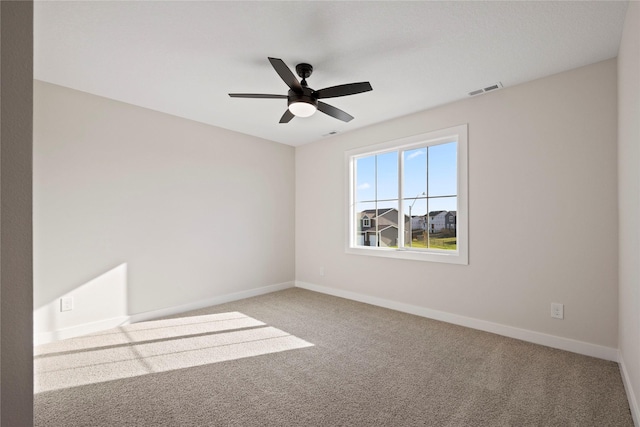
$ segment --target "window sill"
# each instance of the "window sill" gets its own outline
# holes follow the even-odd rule
[[[389,258],[445,263],[464,265],[468,265],[468,256],[460,251],[440,250],[434,250],[426,251],[406,249],[384,248],[352,247],[348,247],[344,250],[347,254],[373,256]]]

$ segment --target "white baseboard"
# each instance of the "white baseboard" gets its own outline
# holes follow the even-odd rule
[[[129,323],[135,323],[186,312],[199,309],[234,301],[270,293],[294,287],[296,282],[291,281],[278,284],[266,286],[214,297],[204,300],[199,300],[195,302],[140,313],[129,316]]]
[[[353,292],[322,286],[296,280],[295,286],[305,289],[352,300],[391,309],[428,318],[471,328],[550,347],[611,361],[618,362],[618,353],[617,349],[528,330],[445,312],[370,296]]]
[[[128,323],[130,317],[126,316],[121,316],[114,318],[106,319],[98,321],[85,323],[75,326],[57,330],[37,333],[34,333],[34,346],[43,344],[93,333],[112,328]]]
[[[618,359],[621,371],[622,379],[629,403],[633,419],[635,426],[640,426],[640,408],[638,405],[638,401],[634,392],[628,373],[625,363],[624,358],[620,352]]]
[[[140,322],[190,311],[247,298],[270,293],[294,287],[295,283],[292,281],[278,284],[266,286],[214,297],[185,304],[124,316],[87,323],[59,330],[36,333],[34,333],[34,345],[39,345],[64,339],[76,337],[105,330],[115,327],[127,324]]]

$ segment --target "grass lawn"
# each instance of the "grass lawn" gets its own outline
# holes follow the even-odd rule
[[[450,250],[457,250],[457,238],[453,237],[439,238],[429,237],[428,241],[429,245],[427,246],[424,241],[420,240],[417,241],[415,240],[412,242],[411,247],[420,248],[430,248]]]

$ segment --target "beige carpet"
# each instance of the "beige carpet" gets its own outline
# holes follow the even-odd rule
[[[288,290],[204,309],[157,321],[129,325],[92,335],[39,346],[35,350],[35,426],[463,426],[634,426],[617,364],[355,302],[298,289]]]

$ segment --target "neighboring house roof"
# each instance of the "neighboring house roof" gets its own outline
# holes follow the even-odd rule
[[[360,214],[365,214],[375,216],[377,213],[377,216],[381,216],[393,210],[395,210],[395,208],[382,208],[380,209],[371,209],[365,210],[360,212]]]
[[[364,210],[359,212],[360,215],[365,214],[370,215],[368,214],[375,215],[377,211],[379,215],[375,216],[374,217],[374,218],[382,216],[393,211],[398,212],[398,209],[394,208],[382,208],[378,209],[372,209]],[[407,214],[403,215],[407,218],[409,217]]]
[[[429,216],[431,216],[432,217],[437,216],[443,213],[445,213],[448,211],[440,210],[439,211],[435,211],[429,212]]]

